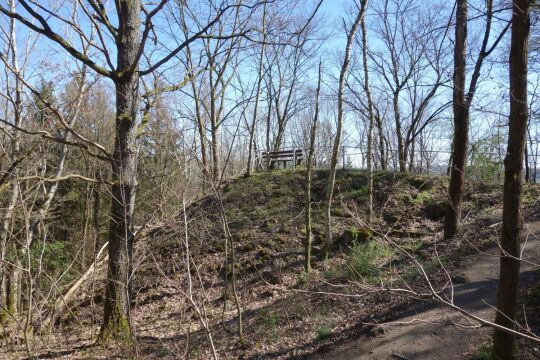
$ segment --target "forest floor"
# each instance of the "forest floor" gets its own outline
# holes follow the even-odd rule
[[[32,352],[40,358],[92,359],[127,358],[154,359],[211,359],[211,352],[207,334],[202,324],[208,324],[217,353],[221,359],[386,359],[394,353],[411,359],[454,358],[482,359],[482,343],[489,340],[490,330],[486,328],[464,329],[465,319],[452,316],[425,299],[392,289],[406,289],[423,294],[429,287],[417,265],[421,264],[435,289],[448,288],[449,280],[455,285],[455,300],[485,313],[489,321],[493,315],[483,301],[492,304],[499,258],[484,254],[493,250],[499,237],[502,200],[502,184],[470,181],[466,186],[462,232],[452,241],[442,241],[441,230],[447,184],[445,177],[399,173],[375,173],[375,220],[370,227],[365,226],[366,174],[362,171],[338,171],[336,197],[332,211],[334,242],[330,259],[322,259],[323,221],[322,201],[324,197],[327,171],[315,171],[313,185],[313,215],[314,229],[313,272],[308,275],[303,272],[304,172],[276,171],[228,181],[222,189],[223,205],[234,244],[237,288],[243,311],[244,341],[237,341],[237,311],[231,293],[230,281],[232,266],[224,264],[225,245],[219,202],[212,196],[199,199],[159,228],[137,241],[132,313],[137,340],[134,345],[105,347],[94,344],[101,320],[104,268],[99,269],[70,306],[52,333],[43,332],[32,341]],[[526,267],[524,274],[524,319],[537,334],[540,326],[540,285],[528,284],[535,278]],[[527,185],[524,190],[525,219],[534,234],[540,230],[540,186]],[[19,359],[28,356],[23,345],[0,347],[0,357]],[[524,346],[522,359],[538,358],[536,347]],[[389,322],[418,320],[411,326],[388,326]],[[189,253],[192,269],[188,277],[185,258]],[[538,244],[531,235],[529,246]],[[188,226],[186,243],[185,218]]]

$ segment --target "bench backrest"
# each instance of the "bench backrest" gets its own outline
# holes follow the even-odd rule
[[[295,149],[297,150],[293,150],[275,151],[267,152],[265,151],[261,152],[261,157],[267,159],[268,157],[273,160],[287,159],[291,159],[295,157],[295,155],[297,159],[302,159],[303,157],[303,150],[299,149]]]

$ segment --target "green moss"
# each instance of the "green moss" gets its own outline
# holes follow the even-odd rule
[[[248,252],[252,251],[256,249],[256,245],[254,241],[250,241],[246,240],[242,245],[240,248],[240,251],[243,252]]]
[[[261,246],[257,252],[256,257],[259,261],[265,262],[271,259],[272,255],[271,252],[267,249],[262,247]]]
[[[275,245],[271,247],[279,247],[279,245],[282,245],[286,243],[287,242],[284,236],[280,234],[275,234],[274,238],[275,244],[272,245]]]
[[[326,325],[325,325],[318,327],[316,330],[316,340],[319,341],[323,340],[327,338],[331,335],[332,331],[332,328]]]
[[[239,274],[244,273],[248,268],[249,270],[249,263],[245,261],[236,261],[234,264],[235,273],[238,275]],[[226,268],[227,272],[227,276],[232,276],[232,267],[230,263],[228,263]]]
[[[10,307],[4,308],[4,306],[0,312],[0,320],[3,321],[1,322],[10,320],[15,313],[15,310],[13,306],[8,306]]]
[[[291,227],[287,224],[283,224],[281,228],[281,232],[285,234],[290,234],[291,232]]]
[[[216,251],[221,252],[225,251],[225,240],[220,240],[222,241],[218,241],[215,245],[215,247]]]
[[[99,335],[98,342],[103,345],[113,342],[119,342],[129,344],[133,344],[133,339],[129,320],[123,313],[121,306],[121,302],[117,300],[111,312],[108,322],[103,324]]]
[[[269,220],[265,220],[262,225],[262,228],[267,231],[269,232],[273,231],[274,225],[274,221]],[[263,215],[264,217],[268,217],[268,215]]]
[[[494,214],[495,212],[495,208],[491,207],[482,207],[479,212],[479,215],[482,216],[490,216]]]
[[[413,204],[414,203],[418,205],[422,205],[429,202],[433,202],[434,198],[434,196],[432,192],[428,190],[423,190],[425,191],[420,191],[417,195],[413,200]]]
[[[354,246],[357,244],[365,243],[366,242],[373,237],[373,231],[370,229],[362,227],[351,227],[342,234],[340,238],[338,238],[338,245],[342,247],[347,246]]]
[[[333,208],[331,211],[331,215],[337,217],[349,217],[349,215],[345,209],[341,208]]]
[[[355,188],[353,187],[351,191],[347,192],[346,195],[347,196],[359,202],[364,201],[367,199],[368,192],[368,188],[367,185],[364,185],[359,188]]]
[[[432,188],[433,186],[433,179],[423,175],[415,175],[409,174],[411,175],[406,175],[407,182],[412,186],[417,189],[421,189],[428,190]]]
[[[355,239],[355,242],[358,243],[364,242],[372,238],[373,236],[373,232],[371,229],[360,227],[362,228],[351,228],[351,230]]]

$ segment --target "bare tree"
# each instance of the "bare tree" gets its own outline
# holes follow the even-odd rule
[[[268,32],[265,56],[265,80],[267,106],[265,147],[267,151],[279,151],[286,141],[286,131],[289,123],[306,105],[306,101],[301,96],[302,81],[308,71],[316,48],[319,44],[312,39],[317,29],[311,21],[316,14],[321,4],[320,0],[313,12],[308,14],[307,19],[305,13],[298,13],[300,3],[292,2],[282,9],[275,20],[269,22],[267,26]],[[269,168],[275,165],[269,162]]]
[[[0,246],[2,263],[6,258],[9,234],[11,230],[13,213],[19,196],[19,181],[17,180],[20,145],[20,136],[19,132],[16,128],[21,126],[22,88],[22,84],[20,80],[17,52],[16,25],[14,20],[10,20],[9,38],[8,45],[8,53],[11,52],[11,65],[16,73],[15,74],[14,96],[10,97],[13,107],[13,123],[14,127],[11,136],[11,163],[13,164],[10,170],[5,173],[15,180],[11,182],[10,191],[11,194],[2,218],[2,227],[0,230]],[[19,257],[15,256],[15,262],[12,267],[7,273],[8,275],[7,279],[3,262],[1,268],[1,275],[2,287],[1,291],[2,297],[7,305],[7,310],[2,310],[2,318],[4,318],[4,311],[6,311],[13,315],[17,313],[18,303],[17,284],[19,284],[20,270],[19,272],[20,264],[16,262]],[[15,0],[10,0],[10,9],[15,9]]]
[[[264,64],[266,41],[267,35],[266,28],[267,7],[265,3],[262,18],[262,42],[260,46],[260,52],[258,61],[257,74],[256,90],[254,102],[254,106],[252,116],[251,125],[249,125],[249,131],[248,156],[247,167],[245,175],[246,177],[250,176],[252,170],[253,154],[256,150],[256,130],[257,120],[259,113],[259,106],[263,80],[264,78]]]
[[[484,60],[496,47],[508,29],[507,25],[488,50],[488,44],[491,34],[493,11],[493,0],[486,0],[486,25],[481,49],[476,61],[467,93],[465,95],[467,44],[467,0],[457,2],[456,13],[455,42],[454,55],[453,104],[454,126],[452,152],[451,156],[452,160],[449,189],[449,200],[444,223],[444,238],[448,239],[453,237],[458,230],[461,213],[467,151],[469,136],[469,118],[472,101],[477,88],[482,66]]]
[[[202,102],[202,106],[209,121],[210,126],[212,164],[212,178],[216,181],[221,178],[222,170],[220,148],[220,130],[221,126],[231,112],[225,108],[225,101],[227,94],[227,90],[232,81],[235,77],[235,70],[238,65],[239,50],[242,45],[242,37],[227,38],[225,33],[239,33],[243,31],[247,24],[239,18],[240,14],[240,8],[236,8],[230,30],[227,30],[224,16],[215,24],[218,40],[208,39],[204,40],[204,54],[208,61],[208,72],[206,84],[208,88],[208,92]]]
[[[523,163],[524,149],[526,142],[526,130],[528,119],[527,85],[528,63],[528,46],[530,27],[530,16],[531,0],[514,0],[513,5],[511,46],[509,60],[510,102],[509,131],[507,153],[505,160],[504,198],[503,207],[503,221],[501,237],[500,278],[497,300],[497,312],[495,323],[513,330],[517,310],[520,266],[520,235],[522,227],[521,198],[523,183]],[[492,358],[498,360],[514,358],[516,350],[515,335],[496,329],[494,333]]]
[[[334,141],[331,159],[324,207],[325,215],[325,258],[329,258],[330,247],[332,242],[331,225],[331,211],[334,187],[335,183],[336,171],[343,130],[344,106],[344,93],[348,68],[349,66],[354,38],[361,21],[365,14],[365,7],[359,7],[357,16],[354,20],[350,30],[345,29],[347,35],[347,39],[343,61],[341,67],[339,80],[337,98],[337,124],[335,141]]]
[[[312,175],[313,158],[314,154],[319,114],[319,103],[321,87],[322,69],[322,62],[319,62],[318,79],[315,100],[315,111],[310,132],[310,138],[308,154],[306,164],[306,177],[305,210],[305,225],[306,229],[305,250],[304,270],[308,274],[311,270],[311,255],[312,233],[311,199]]]
[[[41,34],[62,48],[71,56],[99,74],[112,80],[116,90],[116,123],[114,152],[110,154],[102,147],[97,148],[105,158],[110,159],[112,170],[112,178],[110,222],[108,235],[109,247],[108,280],[106,286],[106,299],[104,303],[104,321],[100,335],[101,341],[107,341],[113,337],[132,341],[132,328],[130,320],[130,309],[133,245],[133,222],[137,176],[137,118],[139,98],[139,77],[152,73],[180,53],[186,46],[204,35],[229,10],[241,6],[236,4],[226,6],[215,11],[215,15],[197,32],[188,37],[178,46],[155,61],[144,70],[140,70],[139,66],[149,38],[154,28],[153,21],[169,0],[162,0],[150,9],[145,9],[146,17],[141,20],[142,6],[141,0],[120,0],[115,2],[114,9],[115,19],[111,19],[108,7],[103,2],[96,0],[88,1],[87,5],[80,5],[92,27],[98,34],[99,42],[93,43],[90,36],[83,36],[101,55],[100,60],[94,60],[73,46],[69,39],[56,32],[52,24],[56,22],[66,24],[79,34],[86,34],[85,30],[75,22],[63,18],[61,14],[42,6],[34,7],[34,3],[28,0],[20,0],[20,7],[15,10],[0,6],[1,13],[20,22],[31,30]],[[105,38],[113,39],[113,44],[108,46]],[[116,66],[111,60],[116,53]]]
[[[385,94],[392,106],[395,137],[397,148],[394,152],[401,172],[407,171],[408,163],[413,163],[415,140],[427,126],[438,119],[440,115],[450,104],[438,101],[444,85],[449,79],[446,69],[446,45],[447,31],[451,21],[444,21],[444,5],[436,2],[432,8],[417,9],[418,3],[412,0],[405,1],[385,0],[377,10],[376,33],[382,44],[369,52],[371,60],[374,65],[373,69],[380,80],[379,89]],[[446,26],[439,26],[442,22]]]
[[[368,123],[367,146],[367,161],[368,183],[368,221],[370,224],[373,220],[373,143],[374,117],[372,94],[370,88],[368,62],[368,43],[366,26],[365,21],[365,16],[363,16],[361,20],[362,48],[362,58],[364,70],[364,90],[366,95],[368,106]],[[361,12],[365,13],[368,5],[368,0],[363,0],[361,3]]]
[[[371,57],[383,79],[389,87],[392,100],[396,135],[397,139],[397,153],[399,161],[399,168],[402,172],[406,171],[406,158],[405,143],[403,138],[402,121],[402,114],[400,106],[400,99],[401,93],[414,73],[425,51],[423,44],[413,42],[414,37],[409,34],[406,26],[407,22],[404,18],[407,12],[407,8],[411,6],[411,1],[407,1],[402,4],[394,1],[385,0],[379,12],[380,16],[381,25],[379,30],[386,50],[389,54],[374,52]],[[388,54],[390,57],[390,61],[385,60]]]

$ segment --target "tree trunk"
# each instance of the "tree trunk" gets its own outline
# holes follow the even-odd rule
[[[415,170],[414,164],[414,160],[416,155],[415,153],[416,147],[416,143],[414,138],[413,138],[410,145],[410,151],[408,148],[407,152],[411,155],[409,155],[409,172],[413,173]]]
[[[206,131],[204,121],[201,112],[200,100],[197,92],[197,88],[194,81],[190,81],[194,98],[195,110],[197,122],[197,126],[200,143],[201,163],[204,170],[203,173],[203,178],[208,170],[208,165],[206,143]],[[203,183],[202,181],[204,191],[204,180]]]
[[[511,45],[509,61],[510,101],[509,133],[508,138],[507,154],[505,160],[505,170],[502,231],[501,235],[500,280],[498,290],[496,324],[510,328],[514,328],[514,320],[516,315],[520,264],[520,233],[522,226],[521,201],[522,185],[523,157],[528,116],[527,99],[528,43],[530,27],[530,0],[514,0],[513,7]],[[503,360],[515,358],[516,352],[515,336],[495,329],[492,359]]]
[[[190,81],[191,89],[193,96],[193,100],[195,108],[195,114],[198,134],[200,141],[201,162],[203,170],[203,180],[206,176],[209,170],[208,168],[206,136],[206,130],[200,102],[200,98],[196,82],[194,81]],[[194,77],[195,75],[193,71],[194,66],[192,56],[191,48],[188,43],[186,46],[186,55],[187,65],[186,70],[190,73],[190,77]],[[188,27],[185,20],[183,9],[181,9],[182,26],[185,36],[187,37],[189,33]],[[202,189],[205,190],[205,181],[202,182]]]
[[[387,155],[385,151],[385,147],[386,145],[384,137],[384,132],[382,120],[378,114],[375,117],[378,134],[379,149],[380,155],[380,164],[382,172],[387,170]]]
[[[325,204],[325,248],[324,252],[325,258],[329,257],[330,246],[332,242],[331,229],[331,208],[335,181],[336,171],[343,128],[344,106],[344,90],[347,72],[350,60],[352,46],[354,37],[364,13],[362,10],[360,10],[347,37],[347,41],[344,58],[341,68],[338,89],[338,100],[336,137],[334,142],[330,165]]]
[[[306,229],[305,252],[305,256],[304,269],[307,274],[311,271],[311,253],[312,235],[311,212],[311,192],[312,178],[311,174],[316,137],[319,111],[319,102],[321,85],[322,69],[321,63],[319,63],[318,82],[316,93],[315,108],[315,112],[310,134],[310,142],[308,155],[306,165],[306,183],[305,206],[305,223]]]
[[[108,253],[108,274],[106,286],[106,297],[104,305],[104,320],[100,333],[100,340],[106,342],[112,338],[132,342],[132,328],[130,320],[130,308],[133,242],[133,220],[135,193],[137,182],[137,163],[136,122],[139,78],[137,66],[133,67],[140,42],[140,21],[141,3],[137,0],[125,0],[120,2],[117,10],[121,20],[119,28],[121,33],[117,45],[118,56],[117,71],[118,76],[114,79],[116,94],[116,132],[112,166],[112,198],[108,240],[109,244]],[[125,71],[132,67],[133,71]]]
[[[213,181],[217,183],[220,178],[220,167],[219,144],[219,137],[218,133],[219,129],[218,123],[212,120],[211,127],[211,139],[212,161],[212,177]]]
[[[7,297],[8,312],[16,311],[16,304],[11,305],[11,299],[14,299],[13,295],[10,296],[13,286],[11,277],[20,278],[16,273],[21,272],[15,267],[11,266],[7,267],[7,273],[5,264],[3,263],[6,259],[6,255],[9,244],[8,243],[12,227],[13,214],[19,198],[19,181],[12,181],[10,186],[11,194],[7,207],[4,211],[2,219],[2,228],[0,228],[0,255],[2,262],[0,269],[1,293]],[[22,91],[22,85],[19,76],[19,70],[17,58],[17,48],[15,20],[11,18],[10,23],[10,42],[12,57],[12,64],[15,71],[15,91],[13,113],[13,124],[17,127],[21,127]],[[19,160],[20,144],[20,138],[19,131],[14,128],[11,139],[11,163],[16,165]],[[12,171],[11,178],[16,179],[19,167],[15,166]],[[10,1],[10,9],[15,11],[15,1]],[[18,260],[18,255],[15,250],[14,255],[17,262]],[[15,244],[13,244],[12,248],[16,248]]]
[[[272,96],[272,86],[268,84],[267,91],[268,103],[268,107],[266,121],[266,137],[265,142],[267,155],[266,160],[266,170],[270,170],[270,164],[271,166],[270,158],[269,154],[271,150],[270,145],[271,120],[272,102],[271,98]]]
[[[284,125],[286,120],[284,116],[282,117],[278,115],[277,114],[278,124],[278,129],[276,137],[274,140],[273,151],[279,151],[281,148],[285,131],[285,125]]]
[[[21,294],[20,294],[22,279],[22,275],[20,259],[21,255],[19,254],[20,250],[19,246],[12,245],[10,253],[14,256],[13,265],[8,267],[6,286],[6,310],[10,317],[15,316],[19,313],[20,305]],[[3,314],[3,318],[8,318],[4,316],[6,314]]]
[[[450,239],[456,234],[459,224],[461,213],[462,198],[465,174],[465,165],[467,153],[467,149],[469,122],[468,108],[465,102],[466,55],[467,29],[467,0],[458,0],[456,11],[455,44],[454,53],[453,101],[454,127],[454,137],[451,157],[452,163],[450,170],[449,199],[447,210],[444,222],[444,239]]]
[[[525,181],[527,182],[531,182],[530,169],[529,159],[528,148],[527,144],[525,144],[525,148],[524,152],[525,156]]]
[[[265,28],[266,12],[266,5],[265,3],[263,12],[262,25],[263,41],[262,41],[260,54],[258,68],[258,75],[255,100],[249,139],[248,148],[249,146],[247,169],[245,174],[246,178],[250,176],[252,168],[252,164],[253,152],[255,152],[256,143],[255,138],[259,102],[263,78],[263,67],[265,50],[266,36]]]
[[[369,120],[367,142],[367,161],[368,183],[368,223],[371,224],[373,219],[373,141],[374,117],[373,104],[369,80],[368,57],[368,48],[367,31],[364,17],[362,16],[361,24],[362,42],[362,56],[364,71],[364,86],[368,104],[368,116]],[[365,13],[368,4],[368,0],[363,0],[361,3],[361,12]]]
[[[484,35],[481,48],[475,64],[468,91],[466,95],[464,93],[466,66],[467,16],[467,0],[458,1],[456,12],[457,21],[456,26],[456,43],[454,51],[454,87],[453,100],[454,122],[454,139],[452,147],[452,166],[450,170],[449,200],[444,227],[444,238],[448,239],[454,236],[458,229],[459,224],[466,167],[470,109],[479,79],[483,61],[496,47],[509,27],[505,27],[488,50],[488,43],[490,38],[493,13],[493,0],[486,0],[486,21]]]
[[[217,97],[216,94],[216,85],[214,81],[214,71],[212,69],[209,74],[210,97],[209,102],[210,102],[209,107],[210,108],[209,113],[211,129],[211,140],[212,162],[212,179],[216,185],[220,178],[221,173],[220,168],[219,139],[219,123],[218,112],[216,108]],[[210,69],[214,68],[215,66],[213,58],[211,56],[209,64]]]
[[[396,129],[396,133],[398,142],[398,152],[399,172],[406,172],[406,155],[404,147],[404,144],[401,127],[401,119],[399,105],[399,92],[396,92],[393,97],[393,106]]]

